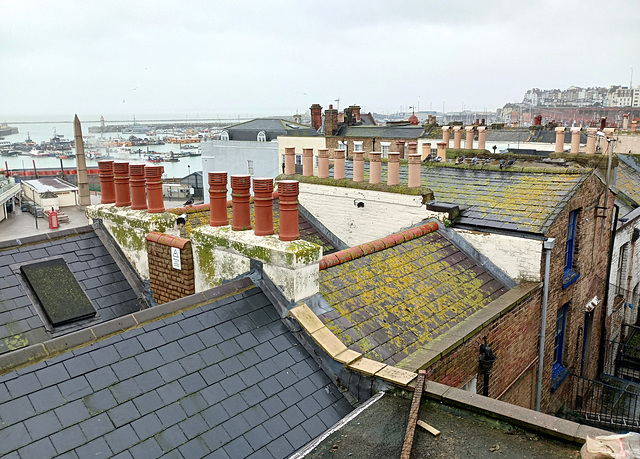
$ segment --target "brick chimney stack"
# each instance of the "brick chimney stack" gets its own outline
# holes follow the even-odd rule
[[[325,110],[325,135],[331,136],[336,134],[338,127],[338,110],[333,108],[330,104],[329,109]]]
[[[352,115],[356,123],[360,123],[361,119],[361,107],[356,105],[353,105],[349,107],[351,110]]]
[[[320,129],[322,125],[322,107],[318,104],[314,104],[310,107],[311,117],[311,124],[312,126],[316,131]]]

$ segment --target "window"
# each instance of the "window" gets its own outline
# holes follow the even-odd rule
[[[353,143],[354,147],[354,151],[363,151],[363,141],[354,141]]]
[[[391,143],[389,142],[382,142],[380,143],[381,147],[381,151],[382,153],[381,157],[383,158],[387,158],[390,150],[390,147]]]
[[[253,160],[247,160],[247,170],[249,175],[254,175],[254,169]]]
[[[579,209],[572,211],[569,215],[567,229],[567,235],[565,251],[565,262],[563,282],[563,288],[567,287],[577,280],[580,276],[578,272],[574,269],[576,237],[576,231]]]
[[[262,142],[266,142],[267,138],[266,137],[266,132],[263,130],[257,134],[257,141]]]
[[[302,165],[302,155],[296,154],[295,157],[295,164],[300,165]]]
[[[629,241],[620,248],[618,262],[617,270],[616,289],[616,295],[624,295],[624,287],[627,270],[629,246]]]
[[[222,140],[226,141],[230,140],[228,131],[225,130],[220,133],[220,140]]]
[[[345,150],[345,152],[348,152],[347,143],[344,141],[339,141],[338,144],[338,149]]]
[[[556,320],[553,361],[552,378],[552,391],[556,390],[569,373],[569,368],[563,366],[563,353],[565,333],[566,319],[568,306],[568,302],[558,310]]]

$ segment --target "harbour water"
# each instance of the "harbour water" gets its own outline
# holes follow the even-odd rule
[[[4,140],[14,143],[25,141],[28,136],[37,144],[51,139],[55,134],[60,135],[65,139],[74,140],[73,123],[69,122],[48,122],[44,123],[33,123],[15,124],[19,129],[19,134],[5,136]],[[76,168],[76,158],[62,159],[54,157],[44,156],[34,157],[25,152],[22,156],[0,157],[0,170],[33,170],[35,161],[35,169],[60,168],[62,161],[62,166],[66,168]],[[116,148],[110,148],[109,153],[117,161],[128,161],[132,163],[153,164],[146,161],[144,157],[149,152],[154,151],[162,155],[168,155],[172,152],[180,153],[180,144],[167,144],[135,147],[131,147],[131,152],[141,149],[141,153],[118,154]],[[152,163],[164,166],[164,178],[181,178],[193,172],[202,170],[202,161],[200,156],[180,157],[178,162],[172,162]],[[101,134],[89,134],[88,127],[100,125],[97,123],[82,123],[83,135],[87,143],[99,138]],[[97,160],[87,159],[87,168],[97,168]],[[103,138],[108,139],[117,135],[104,133]],[[145,138],[145,134],[138,134],[135,136]],[[99,148],[100,152],[105,152],[106,148]],[[128,138],[124,133],[121,137]]]

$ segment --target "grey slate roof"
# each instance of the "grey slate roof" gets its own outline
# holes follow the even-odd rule
[[[105,321],[138,311],[140,307],[135,293],[102,242],[91,227],[85,227],[82,234],[74,234],[54,240],[44,238],[38,243],[12,247],[4,250],[0,250],[0,355],[10,350],[41,342],[51,337],[28,296],[19,278],[19,264],[50,258],[59,257],[63,258],[98,312],[97,322]]]
[[[224,129],[228,131],[230,140],[257,141],[257,134],[261,131],[265,131],[267,141],[275,140],[279,136],[302,136],[306,137],[319,135],[313,127],[282,119],[272,118],[259,118],[230,126]]]
[[[340,127],[335,135],[336,137],[373,138],[373,137],[382,139],[386,138],[393,139],[416,139],[424,132],[424,128],[421,126],[405,125],[407,126],[394,126],[378,125],[374,126],[370,125],[358,126],[348,126],[344,125]]]
[[[496,170],[459,168],[448,164],[443,166],[431,165],[422,165],[421,183],[432,190],[437,201],[455,204],[460,206],[461,215],[457,223],[479,227],[539,234],[545,234],[561,211],[585,180],[589,177],[589,173],[577,174],[547,172],[543,173],[521,172],[510,169]],[[406,184],[408,180],[408,169],[406,164],[400,164],[400,184]],[[353,161],[345,161],[346,178],[353,178]],[[386,183],[386,167],[382,167],[382,181]],[[368,180],[368,169],[369,163],[365,161],[365,181]]]
[[[617,204],[621,207],[621,216],[640,205],[640,155],[618,154],[619,164],[616,173],[616,185],[618,192],[616,199]]]
[[[285,326],[264,294],[255,287],[194,309],[161,319],[25,368],[0,376],[0,456],[29,458],[62,455],[66,457],[156,457],[166,454],[172,457],[266,458],[287,456],[326,430],[352,409],[339,391]]]

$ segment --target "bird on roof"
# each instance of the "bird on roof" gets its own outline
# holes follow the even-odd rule
[[[501,159],[500,162],[499,166],[501,170],[504,166],[506,161],[503,159]]]
[[[456,158],[456,163],[454,164],[463,164],[466,158],[464,155],[463,156]]]
[[[184,204],[183,206],[189,206],[193,205],[194,201],[194,199],[193,198],[189,198]]]
[[[484,161],[484,165],[488,165],[490,164],[492,160],[490,158],[486,158]]]
[[[513,159],[509,159],[509,161],[507,162],[505,167],[509,167],[513,165],[515,162],[515,160]]]
[[[471,159],[471,165],[476,165],[478,162],[478,157],[475,157]]]

